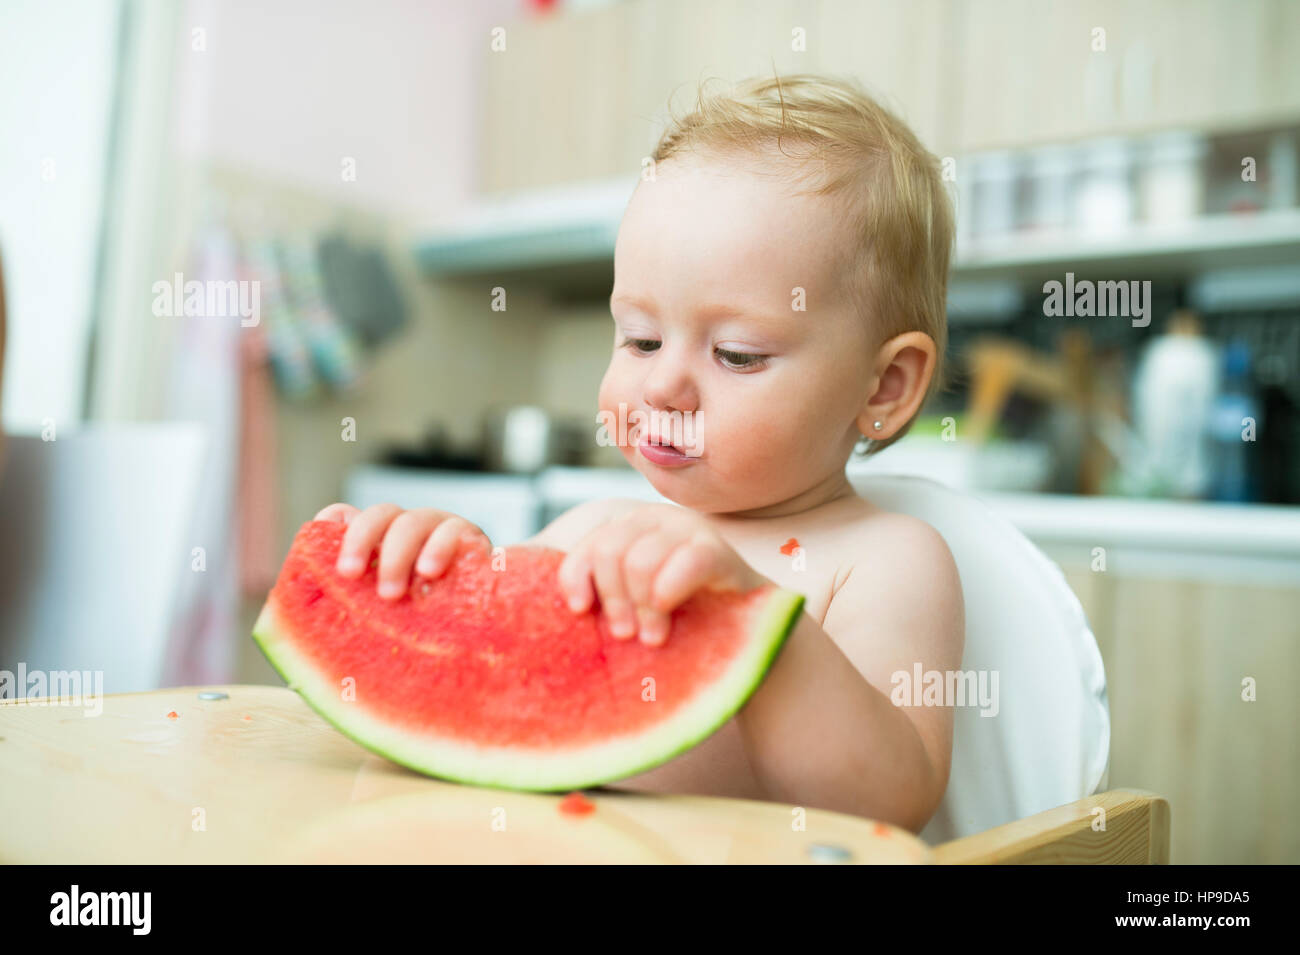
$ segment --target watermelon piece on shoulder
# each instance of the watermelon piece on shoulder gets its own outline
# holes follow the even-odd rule
[[[353,581],[334,571],[346,526],[338,522],[312,521],[301,528],[255,626],[253,638],[276,670],[322,716],[361,745],[422,773],[477,785],[540,791],[584,789],[651,769],[703,741],[737,712],[758,687],[797,622],[805,597],[770,584],[745,593],[701,590],[674,611],[667,643],[657,648],[613,637],[598,606],[580,616],[569,609],[556,577],[564,551],[528,546],[462,549],[442,577],[430,582],[417,577],[409,593],[394,602],[377,597],[375,567]]]

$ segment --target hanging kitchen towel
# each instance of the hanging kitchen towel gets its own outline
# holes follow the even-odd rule
[[[335,314],[346,324],[365,346],[372,348],[393,334],[404,325],[407,319],[406,307],[399,285],[381,248],[354,245],[343,234],[335,233],[322,239],[318,247],[318,256],[326,297]]]
[[[281,276],[287,301],[291,304],[309,354],[320,377],[336,391],[348,391],[359,382],[361,371],[358,346],[353,330],[339,320],[332,307],[326,300],[317,252],[313,244],[303,239],[287,238],[276,243]]]
[[[243,268],[248,279],[257,282],[260,289],[261,321],[264,325],[269,356],[275,382],[282,394],[291,401],[302,401],[316,397],[320,393],[321,382],[314,365],[302,321],[287,294],[284,286],[275,239],[269,236],[260,236],[247,241],[242,250],[244,257]]]

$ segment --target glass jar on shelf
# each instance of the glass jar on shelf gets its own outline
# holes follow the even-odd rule
[[[1019,155],[1009,151],[996,151],[971,156],[971,200],[972,208],[970,238],[977,242],[994,237],[1004,237],[1012,233],[1016,225],[1017,189],[1021,164]]]
[[[1141,214],[1144,221],[1154,224],[1183,222],[1204,212],[1206,139],[1201,135],[1188,131],[1172,131],[1149,138],[1144,144],[1141,172]]]
[[[1082,149],[1080,159],[1080,175],[1073,205],[1073,226],[1081,233],[1093,236],[1111,235],[1126,230],[1133,220],[1132,145],[1122,138],[1107,138],[1093,141]]]
[[[1077,166],[1077,148],[1064,144],[1050,144],[1030,150],[1025,157],[1026,191],[1027,200],[1021,220],[1021,227],[1038,234],[1064,231],[1069,225],[1071,214],[1070,202],[1072,185]]]

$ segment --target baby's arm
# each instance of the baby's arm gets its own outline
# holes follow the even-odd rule
[[[895,514],[871,538],[872,553],[858,562],[834,595],[821,626],[805,613],[765,682],[738,716],[748,755],[771,798],[881,819],[919,833],[937,809],[947,785],[951,756],[953,714],[951,706],[895,706],[890,698],[892,674],[904,670],[910,680],[915,666],[944,673],[960,668],[964,644],[964,605],[956,566],[942,537],[927,523]]]

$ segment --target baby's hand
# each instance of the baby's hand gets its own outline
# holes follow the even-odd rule
[[[339,521],[347,525],[336,568],[342,576],[355,579],[363,575],[374,549],[380,547],[377,594],[383,599],[398,599],[406,592],[411,581],[412,566],[421,577],[432,579],[442,574],[452,561],[462,540],[469,546],[482,546],[491,551],[491,542],[481,529],[462,518],[444,511],[426,508],[405,511],[393,504],[379,504],[360,511],[351,505],[339,503],[328,506],[317,514],[315,519]]]
[[[594,595],[598,596],[614,637],[625,639],[638,635],[645,645],[660,646],[667,640],[671,612],[700,588],[748,590],[772,583],[752,569],[721,536],[698,515],[686,509],[664,504],[647,504],[599,526],[586,535],[561,563],[558,580],[576,614],[588,610]]]

